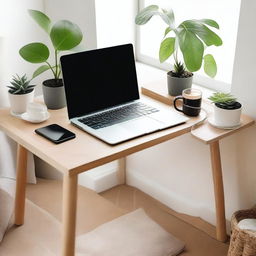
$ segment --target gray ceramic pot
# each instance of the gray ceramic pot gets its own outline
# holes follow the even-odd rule
[[[57,80],[57,86],[56,85],[56,80],[54,79],[50,79],[43,82],[43,87],[42,85],[44,101],[48,109],[58,109],[62,108],[66,106],[66,100],[64,87],[62,81],[62,79]]]
[[[191,77],[183,78],[173,77],[171,71],[167,73],[167,77],[168,91],[169,95],[174,96],[181,95],[183,90],[189,88],[191,88],[192,85],[193,75]]]

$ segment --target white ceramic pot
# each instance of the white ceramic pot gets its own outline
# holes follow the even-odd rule
[[[29,102],[33,102],[34,98],[34,90],[32,90],[32,91],[26,94],[14,94],[8,93],[9,95],[10,104],[11,108],[11,113],[15,115],[19,115],[25,112],[26,112],[27,106]]]
[[[225,109],[218,107],[215,104],[214,107],[214,121],[215,125],[222,127],[231,127],[236,126],[240,124],[240,120],[242,107],[238,109]]]

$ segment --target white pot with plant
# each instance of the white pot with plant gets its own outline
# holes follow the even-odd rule
[[[214,126],[222,128],[232,128],[240,125],[240,121],[242,109],[242,105],[237,100],[234,96],[229,93],[225,93],[217,92],[210,97],[209,98],[214,104],[214,108],[213,119],[210,121]]]
[[[21,78],[20,76],[16,74],[10,82],[12,84],[7,86],[9,89],[8,91],[10,104],[11,108],[11,113],[15,116],[19,116],[26,111],[27,106],[29,102],[33,102],[34,98],[34,89],[35,85],[30,84],[31,80],[28,80],[28,79],[25,73]]]
[[[186,20],[177,26],[175,24],[174,14],[172,9],[168,9],[168,10],[160,8],[156,5],[150,5],[142,10],[136,17],[135,23],[139,25],[144,25],[155,15],[160,16],[167,25],[164,33],[164,37],[160,45],[159,54],[159,59],[161,63],[167,60],[172,55],[174,59],[173,69],[167,73],[168,93],[173,96],[181,95],[183,89],[190,88],[192,85],[193,72],[199,71],[204,61],[204,70],[207,75],[213,78],[217,72],[217,66],[213,55],[205,53],[210,45],[218,46],[222,45],[222,39],[213,31],[209,27],[216,29],[219,29],[219,25],[216,21],[209,19],[200,19]]]
[[[45,44],[38,42],[28,44],[22,47],[19,52],[22,58],[31,63],[43,63],[45,64],[36,69],[33,75],[33,78],[50,69],[53,75],[53,79],[50,79],[43,81],[43,94],[45,103],[49,109],[58,109],[62,108],[66,105],[66,101],[64,88],[63,83],[61,76],[61,69],[59,61],[59,55],[61,51],[75,50],[82,40],[83,36],[80,28],[75,24],[67,20],[61,20],[53,24],[48,16],[41,12],[36,10],[28,10],[30,15],[39,26],[47,33],[52,44],[54,50],[54,54],[53,58],[54,60],[52,64],[49,63],[50,51],[48,47]]]

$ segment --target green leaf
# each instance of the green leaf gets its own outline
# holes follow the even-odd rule
[[[143,25],[147,23],[152,17],[152,16],[156,14],[159,8],[157,5],[151,5],[143,9],[136,15],[135,22],[138,25]]]
[[[81,41],[83,37],[82,33],[79,27],[75,24],[69,21],[65,20],[61,20],[61,21],[56,22],[52,28],[50,34],[51,40],[55,49],[59,51],[69,50],[73,48],[78,45]]]
[[[71,49],[70,50],[70,51],[75,52],[81,52],[86,50],[86,48],[84,44],[81,43],[75,47]]]
[[[44,72],[50,69],[51,68],[47,65],[43,65],[41,66],[35,70],[33,74],[32,79],[38,76]]]
[[[173,30],[175,27],[175,20],[173,10],[171,9],[165,10],[167,9],[162,9],[163,12],[167,18],[167,23]],[[162,17],[165,21],[166,19]],[[161,14],[160,16],[162,16]]]
[[[209,19],[201,19],[196,21],[201,22],[209,26],[219,29],[219,26],[217,22],[213,20]]]
[[[180,24],[179,28],[182,28],[195,34],[204,41],[204,43],[208,46],[213,45],[218,46],[222,45],[222,41],[220,37],[206,26],[199,22],[195,20],[186,20]]]
[[[29,9],[28,11],[31,17],[35,20],[37,24],[49,34],[50,32],[51,25],[51,21],[49,17],[43,13],[39,11],[35,10],[33,10]]]
[[[216,76],[217,72],[217,67],[214,57],[210,54],[208,54],[204,56],[204,70],[207,75],[213,78]]]
[[[172,29],[170,27],[168,27],[165,29],[164,38]]]
[[[169,37],[165,39],[161,42],[159,53],[159,58],[161,63],[168,59],[173,53],[174,51],[175,42],[175,38]]]
[[[47,61],[48,58],[50,53],[48,47],[42,43],[32,43],[24,46],[19,50],[19,54],[20,54],[22,58],[29,62],[34,63],[41,63]]]
[[[203,43],[199,40],[195,34],[187,30],[184,29],[178,32],[179,45],[183,55],[184,60],[186,67],[190,72],[194,72],[200,69],[202,64],[202,60],[204,51],[204,47]]]

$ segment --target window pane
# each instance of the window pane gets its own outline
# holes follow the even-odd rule
[[[219,34],[223,41],[223,45],[219,47],[212,46],[206,49],[204,54],[211,53],[215,58],[218,68],[218,72],[215,79],[226,83],[231,84],[233,65],[235,50],[240,4],[240,0],[192,0],[194,1],[188,0],[162,0],[156,1],[150,0],[141,1],[142,8],[152,4],[156,4],[163,8],[172,8],[175,15],[176,25],[179,25],[182,21],[190,19],[198,19],[207,18],[216,20],[220,26],[220,30],[216,30],[217,34]],[[158,53],[161,40],[162,40],[164,31],[167,26],[159,16],[154,16],[147,24],[139,27],[139,49],[138,58],[145,56],[153,58],[158,64]],[[206,76],[202,69],[197,73],[203,76]],[[167,63],[173,63],[173,58],[171,57]]]

